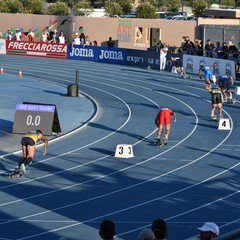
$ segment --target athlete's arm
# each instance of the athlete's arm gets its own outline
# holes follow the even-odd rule
[[[158,128],[159,126],[159,118],[160,112],[159,112],[156,117],[155,119],[155,123]]]
[[[229,78],[232,86],[234,84],[234,80],[232,76],[229,76]]]
[[[176,122],[176,114],[177,113],[173,112],[174,122]]]
[[[212,91],[209,85],[208,85],[204,88],[208,91],[211,92]]]
[[[200,68],[199,73],[199,78],[202,79],[202,68]]]
[[[172,111],[171,114],[171,115],[174,119],[174,122],[176,122],[176,113]]]
[[[44,143],[43,156],[45,156],[47,152],[46,150],[48,146],[48,139],[44,136],[42,135],[41,139]]]

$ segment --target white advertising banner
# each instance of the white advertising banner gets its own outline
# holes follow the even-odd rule
[[[199,73],[200,65],[209,66],[215,64],[217,65],[214,67],[213,68],[213,74],[217,76],[222,75],[232,75],[235,80],[236,73],[235,62],[231,60],[220,59],[216,58],[212,58],[200,56],[190,55],[184,54],[183,57],[183,66],[187,74],[197,74]]]
[[[0,54],[6,54],[6,43],[5,39],[0,39]]]

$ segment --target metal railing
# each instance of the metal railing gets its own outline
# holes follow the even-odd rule
[[[239,240],[240,238],[240,229],[239,229],[232,231],[228,233],[224,234],[217,238],[215,239],[218,240]]]

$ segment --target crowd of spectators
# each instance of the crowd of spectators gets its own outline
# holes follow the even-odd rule
[[[152,223],[150,228],[144,228],[139,232],[138,236],[138,240],[167,240],[168,238],[168,229],[167,224],[164,220],[159,218],[160,219],[155,219]],[[212,222],[207,222],[202,225],[202,226],[197,228],[199,236],[191,238],[189,239],[193,240],[209,240],[216,239],[219,235],[219,229],[218,225]],[[106,219],[108,220],[104,220],[100,223],[99,230],[99,235],[102,240],[114,240],[114,238],[117,233],[116,227],[114,222],[111,220]]]
[[[190,40],[189,36],[183,36],[181,44],[181,49],[183,53],[193,55],[210,57],[211,58],[228,59],[233,60],[235,61],[238,67],[237,66],[237,71],[239,71],[240,69],[239,64],[240,66],[240,44],[239,42],[238,46],[234,45],[232,41],[220,43],[218,40],[215,44],[210,40],[212,39],[207,39],[207,40],[206,44],[203,44],[201,40],[197,39],[196,38],[194,42]]]
[[[65,44],[69,42],[66,37],[63,31],[60,31],[59,35],[57,29],[51,30],[47,28],[44,28],[41,33],[39,41],[35,37],[35,33],[30,29],[26,32],[20,32],[19,28],[14,31],[12,31],[9,27],[7,31],[5,34],[0,33],[0,38],[4,37],[7,40],[25,41],[29,41],[32,42],[37,41],[48,43],[54,43]],[[97,40],[91,41],[90,37],[84,34],[82,26],[81,28],[80,26],[79,31],[80,32],[75,32],[71,42],[73,45],[94,46],[98,46],[98,44]],[[106,46],[109,47],[116,47],[115,41],[111,39],[113,37],[109,37],[108,41],[106,41]]]

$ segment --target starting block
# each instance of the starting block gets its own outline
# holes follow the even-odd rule
[[[175,66],[172,66],[172,68],[171,72],[173,73],[177,73],[177,70]]]
[[[119,144],[116,146],[115,157],[122,158],[129,158],[134,157],[132,145],[126,144]]]
[[[240,87],[236,87],[235,89],[235,93],[236,95],[240,95]]]
[[[225,118],[221,119],[220,118],[218,126],[218,130],[230,130],[231,129],[230,126],[230,120],[228,119],[223,119]]]

